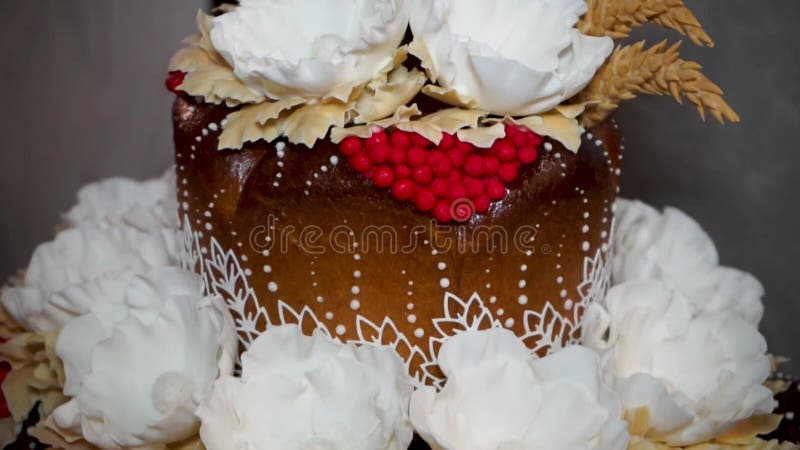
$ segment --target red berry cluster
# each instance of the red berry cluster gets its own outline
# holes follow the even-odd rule
[[[506,186],[518,178],[521,165],[535,162],[538,155],[537,150],[543,141],[542,137],[524,128],[507,125],[505,138],[497,140],[490,149],[478,148],[451,135],[445,134],[440,143],[436,145],[420,135],[399,130],[388,133],[383,129],[364,140],[354,137],[348,137],[339,144],[340,151],[347,157],[352,167],[369,178],[376,187],[390,189],[393,196],[399,201],[413,201],[418,210],[431,213],[438,222],[446,223],[455,220],[464,223],[476,213],[485,213],[489,210],[491,202],[501,200],[506,194]]]
[[[165,81],[165,85],[167,90],[178,95],[182,95],[186,93],[177,88],[183,83],[186,76],[186,72],[180,71],[171,71]]]

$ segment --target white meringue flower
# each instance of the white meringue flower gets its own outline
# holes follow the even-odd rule
[[[218,297],[202,297],[202,280],[196,274],[175,268],[161,268],[133,279],[126,289],[124,302],[98,304],[86,315],[71,321],[63,328],[56,345],[56,352],[64,362],[66,381],[63,393],[74,398],[55,410],[53,417],[59,427],[83,436],[87,441],[103,449],[115,449],[176,442],[190,437],[197,432],[199,421],[194,413],[200,400],[210,392],[213,382],[218,376],[232,374],[238,348],[235,327],[222,299]]]
[[[440,98],[456,105],[475,108],[499,115],[526,116],[548,111],[581,91],[590,81],[599,67],[613,50],[613,41],[607,37],[592,37],[581,34],[574,26],[587,8],[585,0],[411,0],[411,26],[415,39],[410,51],[421,60],[431,79],[444,89]]]
[[[756,327],[763,316],[764,308],[762,301],[764,287],[752,274],[720,265],[717,250],[712,240],[696,221],[677,209],[667,208],[661,213],[642,202],[619,199],[615,215],[614,254],[612,265],[613,283],[619,284],[629,280],[658,279],[684,294],[691,302],[695,312],[708,312],[731,311]]]
[[[678,292],[655,280],[639,280],[612,287],[607,296],[607,313],[594,305],[585,318],[584,341],[600,351],[608,369],[613,371],[618,379],[617,386],[626,409],[632,411],[647,407],[652,426],[645,437],[672,445],[688,445],[705,441],[727,431],[739,421],[757,414],[769,414],[774,407],[771,391],[762,385],[770,373],[765,340],[754,327],[732,313],[724,312],[694,314],[692,305]]]
[[[483,331],[466,331],[445,341],[439,354],[439,365],[449,379],[440,394],[430,387],[422,387],[412,395],[411,418],[418,433],[436,450],[479,450],[546,449],[550,450],[625,449],[628,441],[627,426],[622,419],[619,398],[603,384],[597,355],[583,347],[569,347],[545,358],[537,359],[513,333],[502,328]]]
[[[88,227],[71,228],[59,233],[53,241],[42,244],[36,249],[28,266],[22,286],[5,289],[0,300],[9,313],[28,330],[43,333],[59,329],[70,320],[87,313],[92,306],[99,303],[121,301],[125,286],[134,275],[155,267],[171,266],[175,263],[168,237],[157,233],[146,233],[130,227],[124,226],[104,229]]]
[[[312,337],[304,336],[298,326],[288,325],[270,329],[256,339],[242,358],[243,369],[241,378],[223,377],[215,383],[213,393],[197,412],[202,421],[200,437],[208,450],[226,450],[231,448],[299,450],[315,449],[338,450],[405,450],[414,436],[408,418],[408,404],[412,389],[411,381],[401,360],[393,350],[387,347],[343,345],[334,342],[317,330]]]
[[[153,225],[177,229],[177,202],[175,172],[172,167],[162,177],[141,182],[121,177],[110,178],[84,186],[78,193],[78,203],[64,215],[66,224],[73,227],[86,226],[101,228],[125,225],[132,226],[140,229]],[[142,219],[143,215],[146,221],[143,226]]]
[[[211,36],[214,47],[233,67],[235,74],[252,89],[274,100],[300,98],[348,100],[353,89],[368,82],[389,65],[408,28],[408,12],[404,0],[242,0],[239,7],[214,19]]]

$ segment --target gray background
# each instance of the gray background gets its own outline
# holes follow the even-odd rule
[[[168,59],[183,37],[194,30],[194,13],[204,0],[41,0],[21,1],[1,0],[3,15],[0,19],[0,123],[0,192],[7,203],[0,217],[0,278],[24,266],[36,244],[50,238],[61,213],[73,203],[76,190],[87,182],[118,174],[139,178],[158,176],[171,162],[170,98],[162,86]],[[703,62],[707,74],[724,88],[730,101],[744,119],[741,125],[702,124],[691,107],[680,107],[668,98],[645,98],[625,105],[618,114],[629,143],[623,170],[623,196],[642,199],[658,206],[675,205],[697,218],[717,242],[723,263],[753,272],[764,282],[768,292],[764,330],[773,352],[800,358],[796,343],[799,335],[800,301],[795,289],[800,253],[796,233],[800,228],[797,200],[800,189],[796,136],[800,123],[800,36],[795,27],[800,24],[800,3],[796,0],[692,0],[688,2],[718,45],[713,51],[684,44],[683,57]],[[635,34],[653,41],[665,37],[678,40],[678,35],[649,29]],[[790,366],[800,374],[800,361]]]

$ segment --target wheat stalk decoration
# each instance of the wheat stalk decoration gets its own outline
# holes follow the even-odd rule
[[[703,74],[698,63],[681,59],[678,52],[681,42],[667,48],[665,41],[646,49],[644,41],[631,45],[617,48],[586,89],[577,96],[578,102],[591,102],[581,119],[583,124],[589,126],[599,123],[618,107],[620,102],[634,98],[640,94],[663,95],[672,95],[680,104],[685,98],[697,107],[699,113],[704,121],[707,111],[721,123],[728,122],[739,122],[740,118],[722,97],[723,91]]]
[[[677,31],[686,36],[698,45],[713,47],[714,43],[695,16],[684,4],[682,0],[587,0],[588,10],[579,23],[577,28],[585,34],[596,36],[607,36],[617,39],[627,37],[631,32],[632,28],[644,25],[649,22]]]

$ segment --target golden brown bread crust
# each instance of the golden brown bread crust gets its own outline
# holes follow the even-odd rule
[[[599,267],[591,274],[598,280],[585,280],[595,257],[604,261],[612,220],[620,153],[620,137],[613,122],[606,122],[590,130],[577,156],[552,141],[536,162],[522,169],[518,180],[510,184],[507,198],[493,204],[488,214],[474,216],[468,223],[444,231],[429,214],[418,212],[410,202],[400,203],[351,167],[333,143],[321,141],[312,149],[259,142],[237,152],[216,150],[219,125],[230,109],[177,98],[173,111],[178,179],[179,202],[208,257],[212,236],[222,250],[234,252],[266,316],[257,317],[259,331],[269,323],[297,321],[277,308],[281,301],[298,314],[305,308],[332,334],[346,340],[396,342],[398,333],[411,345],[398,345],[401,355],[410,358],[412,372],[429,361],[438,337],[480,320],[480,328],[499,323],[526,337],[526,344],[544,354],[551,342],[539,337],[544,332],[563,342],[576,337],[575,320],[584,305],[602,286]],[[483,300],[483,307],[474,303],[469,311],[456,311],[442,300],[447,291],[466,301],[476,292]],[[378,327],[388,318],[392,325],[380,335],[356,323],[359,315]],[[489,248],[485,234],[505,233],[508,241],[504,252],[498,237],[494,249]],[[536,234],[532,245],[514,244],[527,234]],[[331,236],[340,244],[351,244],[347,251],[331,248]],[[387,233],[393,233],[397,238],[394,252]],[[415,345],[425,356],[409,356]],[[450,249],[440,245],[447,236],[451,239]],[[315,321],[303,321],[308,333]],[[257,313],[253,303],[244,315]],[[219,276],[204,268],[206,278]],[[421,233],[414,246],[413,229]],[[554,308],[542,314],[548,301]],[[378,250],[378,233],[385,248]]]

